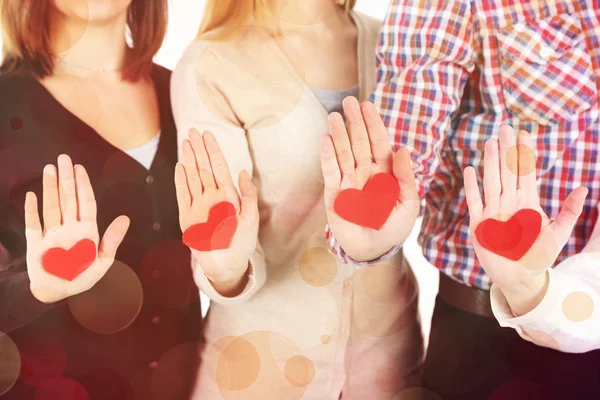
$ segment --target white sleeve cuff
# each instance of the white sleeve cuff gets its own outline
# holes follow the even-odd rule
[[[528,313],[518,317],[514,316],[502,292],[496,285],[492,285],[490,296],[492,311],[501,326],[513,328],[525,339],[542,346],[556,348],[564,352],[575,353],[585,352],[593,349],[600,348],[600,253],[580,253],[565,260],[554,269],[548,270],[549,278],[548,291],[538,306]]]
[[[200,289],[210,300],[220,304],[228,306],[243,303],[253,296],[262,286],[266,279],[264,260],[260,254],[256,253],[249,258],[249,264],[247,273],[248,279],[247,283],[242,292],[236,296],[232,297],[226,297],[220,294],[214,287],[212,283],[205,274],[201,266],[194,260],[191,262],[195,263],[194,268],[194,278],[196,283]]]

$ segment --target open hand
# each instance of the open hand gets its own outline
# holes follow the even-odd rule
[[[470,215],[470,230],[476,254],[483,268],[494,283],[500,287],[514,312],[518,314],[523,314],[533,309],[541,300],[545,294],[547,283],[546,271],[553,265],[560,251],[566,243],[582,210],[587,193],[587,189],[583,187],[576,188],[566,199],[561,210],[555,221],[551,221],[541,207],[536,182],[535,161],[530,159],[533,149],[531,137],[526,131],[521,131],[516,139],[513,128],[505,125],[500,130],[499,140],[488,140],[485,146],[483,183],[484,187],[485,207],[483,205],[479,190],[475,168],[467,167],[464,172],[464,184],[467,203]],[[505,221],[521,209],[533,209],[540,213],[542,220],[542,230],[530,249],[520,260],[514,261],[499,255],[482,247],[473,233],[482,220],[490,218]],[[517,157],[513,157],[515,148]],[[523,166],[534,163],[525,168]]]
[[[42,230],[38,209],[37,196],[32,192],[27,193],[25,203],[25,215],[27,250],[26,258],[31,291],[38,300],[45,303],[52,303],[89,290],[101,279],[113,263],[116,252],[129,227],[129,218],[123,215],[116,218],[107,229],[100,244],[96,216],[96,203],[92,187],[86,171],[80,164],[73,167],[71,159],[66,155],[60,155],[58,159],[58,172],[54,165],[48,165],[44,168],[43,179],[43,213],[44,229]],[[96,257],[90,266],[70,281],[49,273],[43,266],[42,259],[45,253],[52,248],[61,248],[67,250],[85,238],[93,241],[96,250]]]
[[[182,162],[177,164],[175,172],[175,181],[179,210],[180,225],[183,232],[194,225],[207,222],[212,206],[222,202],[230,202],[235,208],[238,223],[229,247],[224,249],[205,251],[191,249],[193,256],[201,267],[195,273],[204,273],[221,294],[230,294],[244,284],[244,278],[249,265],[249,257],[256,250],[259,221],[256,188],[245,169],[240,173],[239,180],[240,197],[233,183],[227,162],[214,136],[206,130],[202,135],[192,128],[189,134],[189,139],[182,142]]]
[[[340,114],[334,112],[328,117],[330,134],[323,136],[321,144],[321,160],[325,186],[325,204],[329,225],[332,233],[345,252],[356,261],[366,261],[376,259],[395,246],[405,241],[411,231],[418,216],[420,204],[409,152],[405,149],[400,149],[394,156],[386,129],[376,108],[372,103],[364,102],[361,106],[355,98],[347,97],[343,103],[348,127],[348,131]],[[393,174],[398,181],[400,188],[400,194],[395,206],[385,224],[378,230],[358,225],[341,218],[334,210],[334,201],[341,191],[349,188],[362,189],[369,179],[379,173]]]

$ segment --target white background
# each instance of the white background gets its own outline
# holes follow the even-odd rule
[[[169,0],[170,14],[168,32],[163,46],[155,58],[158,63],[167,67],[173,69],[188,44],[196,36],[201,19],[205,0]],[[405,253],[413,268],[419,282],[420,290],[420,303],[421,319],[424,333],[428,336],[432,311],[438,284],[438,271],[426,261],[422,256],[421,250],[416,243],[416,233],[420,227],[416,226],[410,238],[404,247]],[[381,19],[385,17],[388,4],[388,0],[358,0],[356,10]],[[202,301],[203,313],[205,313],[209,303],[208,299],[203,296]]]

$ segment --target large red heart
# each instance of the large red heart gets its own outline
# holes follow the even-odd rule
[[[494,219],[487,219],[483,221],[476,227],[475,234],[477,240],[482,247],[499,255],[514,261],[521,259],[529,250],[537,239],[541,231],[542,217],[536,210],[530,209],[522,209],[517,212],[508,221],[501,221]]]
[[[370,178],[362,190],[356,189],[347,189],[340,192],[334,202],[334,211],[341,217],[348,221],[361,226],[379,230],[386,221],[396,205],[400,192],[400,188],[397,180],[393,175],[386,173],[380,173]]]
[[[228,248],[230,244],[237,227],[236,209],[231,202],[222,202],[213,206],[210,210],[208,220],[203,223],[196,224],[188,228],[183,234],[183,242],[189,247],[199,251],[207,251],[224,249]]]
[[[96,244],[91,239],[84,239],[79,241],[68,250],[58,247],[52,248],[46,251],[42,257],[42,266],[47,272],[60,278],[71,281],[87,269],[96,259]]]

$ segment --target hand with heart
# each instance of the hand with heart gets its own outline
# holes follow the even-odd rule
[[[499,140],[488,140],[485,146],[483,179],[485,208],[481,198],[475,168],[467,167],[464,172],[465,193],[470,216],[470,231],[477,258],[492,281],[501,289],[514,313],[520,315],[527,313],[537,306],[545,294],[547,287],[547,271],[554,263],[560,251],[565,245],[582,210],[588,189],[581,187],[573,190],[565,200],[562,209],[555,220],[551,221],[540,206],[536,178],[535,160],[531,160],[533,145],[529,132],[521,131],[516,138],[512,127],[504,125],[500,130]]]
[[[189,246],[196,261],[202,267],[193,273],[204,273],[219,293],[226,296],[236,296],[245,286],[250,255],[256,250],[259,220],[258,216],[257,191],[247,171],[243,170],[239,177],[240,196],[234,185],[226,159],[212,133],[205,131],[202,135],[193,128],[189,133],[189,139],[182,141],[181,162],[176,165],[175,176],[180,225],[183,233],[183,241]]]
[[[333,235],[347,255],[357,261],[367,261],[376,259],[397,245],[405,241],[413,227],[419,212],[420,204],[413,171],[408,150],[402,148],[394,155],[385,127],[375,106],[369,102],[360,103],[353,97],[349,97],[344,100],[343,105],[348,131],[340,114],[332,113],[328,118],[330,134],[323,135],[321,143],[321,160],[325,186],[324,197],[329,226]]]
[[[104,275],[113,263],[116,252],[129,227],[129,219],[125,216],[117,217],[107,229],[100,244],[96,218],[96,203],[92,187],[86,171],[80,164],[73,167],[70,157],[61,154],[58,158],[58,172],[54,165],[46,165],[43,174],[43,230],[39,219],[37,196],[32,192],[27,193],[25,203],[25,215],[27,250],[26,258],[31,291],[38,300],[45,303],[53,303],[88,290],[94,286]]]

